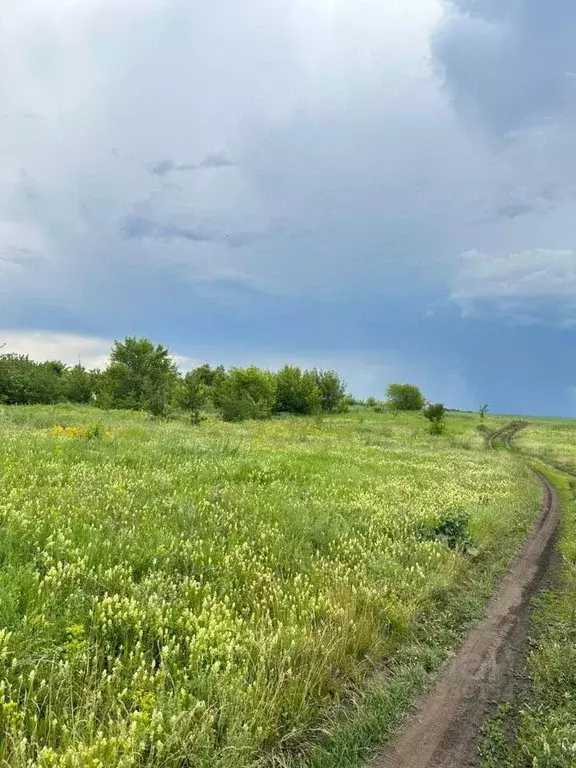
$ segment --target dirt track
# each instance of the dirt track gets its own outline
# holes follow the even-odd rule
[[[559,519],[559,503],[555,489],[542,475],[538,474],[544,493],[543,507],[538,520],[519,555],[489,605],[484,619],[469,635],[455,656],[447,666],[433,689],[417,702],[415,712],[409,716],[403,727],[384,754],[370,764],[371,768],[461,768],[476,764],[479,729],[498,703],[511,698],[521,689],[529,627],[531,597],[546,583],[553,569],[555,535]],[[508,447],[511,435],[500,432],[500,439],[505,439]]]

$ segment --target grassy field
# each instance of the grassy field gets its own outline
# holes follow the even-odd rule
[[[529,456],[542,459],[546,464],[537,466],[549,476],[560,492],[562,507],[562,523],[559,542],[560,567],[556,582],[537,603],[535,612],[533,646],[529,659],[531,686],[526,702],[517,702],[507,707],[487,726],[485,742],[482,747],[485,768],[568,768],[576,765],[576,478],[551,470],[550,464],[576,473],[576,420],[532,420],[529,426],[515,438],[515,445]]]
[[[0,408],[0,704],[2,765],[51,767],[144,766],[234,768],[269,765],[350,765],[358,763],[383,725],[374,715],[376,705],[393,719],[431,670],[475,614],[535,517],[541,495],[529,469],[508,453],[486,451],[472,415],[450,415],[446,437],[429,437],[423,417],[360,412],[317,420],[298,417],[232,425],[209,420],[195,428],[181,422],[158,422],[139,414],[101,411],[79,406]],[[427,661],[414,650],[419,639],[428,646]]]
[[[528,427],[518,434],[513,443],[525,454],[545,461],[556,466],[576,472],[576,420],[530,420]]]

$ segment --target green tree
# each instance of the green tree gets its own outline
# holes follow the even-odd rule
[[[196,380],[206,387],[212,387],[215,381],[219,376],[221,374],[225,372],[223,367],[213,368],[208,364],[203,364],[192,371]]]
[[[393,383],[388,386],[387,391],[387,404],[391,410],[404,411],[412,411],[421,410],[425,404],[425,399],[418,387],[414,385]]]
[[[296,414],[310,414],[319,411],[321,406],[321,394],[315,372],[309,371],[302,371],[300,367],[287,365],[276,373],[276,398],[275,411]]]
[[[94,376],[90,373],[80,364],[78,364],[67,371],[64,378],[63,387],[63,393],[66,400],[77,403],[88,403],[93,400],[94,388]]]
[[[346,385],[336,372],[331,370],[325,371],[319,371],[315,369],[313,372],[320,395],[320,406],[323,411],[328,412],[334,412],[339,410],[343,407],[346,394]]]
[[[484,404],[479,407],[479,413],[480,419],[482,419],[483,420],[489,409],[489,408],[488,404]]]
[[[205,407],[207,399],[207,386],[203,383],[202,378],[198,373],[198,369],[187,373],[179,384],[176,393],[176,405],[190,414],[191,421],[196,424],[200,422],[200,418],[201,410]]]
[[[9,353],[0,355],[0,401],[9,404],[47,404],[56,403],[63,399],[63,382],[66,366],[59,361],[53,361],[40,363],[30,360],[28,356]]]
[[[211,402],[214,407],[218,407],[219,403],[219,393],[220,387],[226,376],[226,372],[224,367],[220,366],[213,368],[208,364],[204,364],[195,369],[192,373],[204,387],[206,398],[206,403]]]
[[[146,410],[155,415],[164,415],[173,395],[177,382],[177,368],[169,353],[168,349],[159,344],[155,345],[147,338],[127,337],[124,342],[115,341],[110,354],[110,364],[103,375],[100,403],[107,407]]]
[[[445,430],[445,425],[444,421],[446,412],[445,406],[439,402],[435,404],[428,404],[423,411],[424,416],[430,423],[430,433],[434,435],[441,435]]]
[[[247,368],[232,368],[221,382],[218,388],[218,407],[224,421],[239,421],[247,419],[258,419],[269,418],[273,410],[276,400],[276,379],[273,373],[252,366]]]

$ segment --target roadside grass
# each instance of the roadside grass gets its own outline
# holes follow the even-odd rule
[[[317,420],[296,417],[231,425],[210,418],[198,426],[81,406],[0,407],[0,762],[10,768],[141,767],[248,768],[288,765],[340,768],[357,765],[383,740],[482,607],[534,519],[540,492],[528,469],[507,454],[485,451],[475,415],[449,414],[447,437],[431,437],[421,415],[356,412]],[[429,535],[457,514],[464,516],[475,553]]]
[[[463,640],[468,632],[483,616],[486,604],[517,553],[527,529],[522,522],[515,532],[504,532],[505,525],[499,524],[503,535],[502,546],[493,549],[462,574],[459,582],[437,595],[437,601],[412,629],[404,645],[398,649],[389,661],[378,669],[363,690],[355,692],[348,706],[332,711],[321,725],[316,741],[312,742],[305,753],[290,760],[283,760],[278,765],[295,768],[357,768],[370,764],[370,759],[379,752],[398,728],[414,700],[432,685],[451,654]]]

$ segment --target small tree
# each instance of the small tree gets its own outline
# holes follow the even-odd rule
[[[227,375],[224,366],[218,366],[213,368],[208,364],[204,364],[191,371],[195,378],[203,387],[205,399],[204,405],[207,406],[210,404],[215,407],[219,407],[219,394],[221,385],[225,380]]]
[[[200,422],[200,414],[203,407],[205,406],[207,398],[207,389],[200,376],[197,375],[197,370],[188,372],[178,386],[176,396],[176,404],[183,410],[189,413],[192,423],[197,424]]]
[[[341,410],[345,406],[346,390],[346,384],[335,371],[319,371],[315,369],[313,372],[320,395],[320,406],[323,411],[328,412],[333,412]]]
[[[252,366],[248,368],[232,368],[218,386],[218,407],[224,421],[239,421],[247,419],[261,419],[270,417],[276,401],[276,377],[270,372]]]
[[[29,359],[27,355],[9,354],[0,354],[0,402],[8,404],[46,404],[57,403],[63,399],[63,386],[66,370],[66,366],[61,361],[53,361],[38,363]]]
[[[127,337],[124,342],[114,342],[110,357],[110,365],[103,374],[102,389],[102,404],[114,408],[124,408],[149,411],[154,415],[163,415],[172,396],[177,382],[177,368],[167,349],[160,344],[154,345],[150,340],[143,338]]]
[[[430,420],[430,425],[429,430],[431,435],[441,435],[445,430],[445,425],[444,420],[446,411],[444,405],[440,403],[428,404],[424,410],[423,413],[426,419]]]
[[[482,419],[483,420],[489,409],[489,406],[486,404],[479,406],[479,413],[480,419]]]
[[[94,388],[93,377],[80,363],[66,372],[63,385],[64,397],[71,402],[87,404],[92,401]]]
[[[417,386],[409,384],[401,384],[393,383],[388,386],[387,391],[387,405],[393,411],[414,411],[421,410],[425,404],[425,399],[420,390]]]
[[[321,407],[321,394],[315,372],[301,370],[300,367],[287,365],[276,374],[276,396],[275,411],[296,414],[309,414],[318,412]]]

